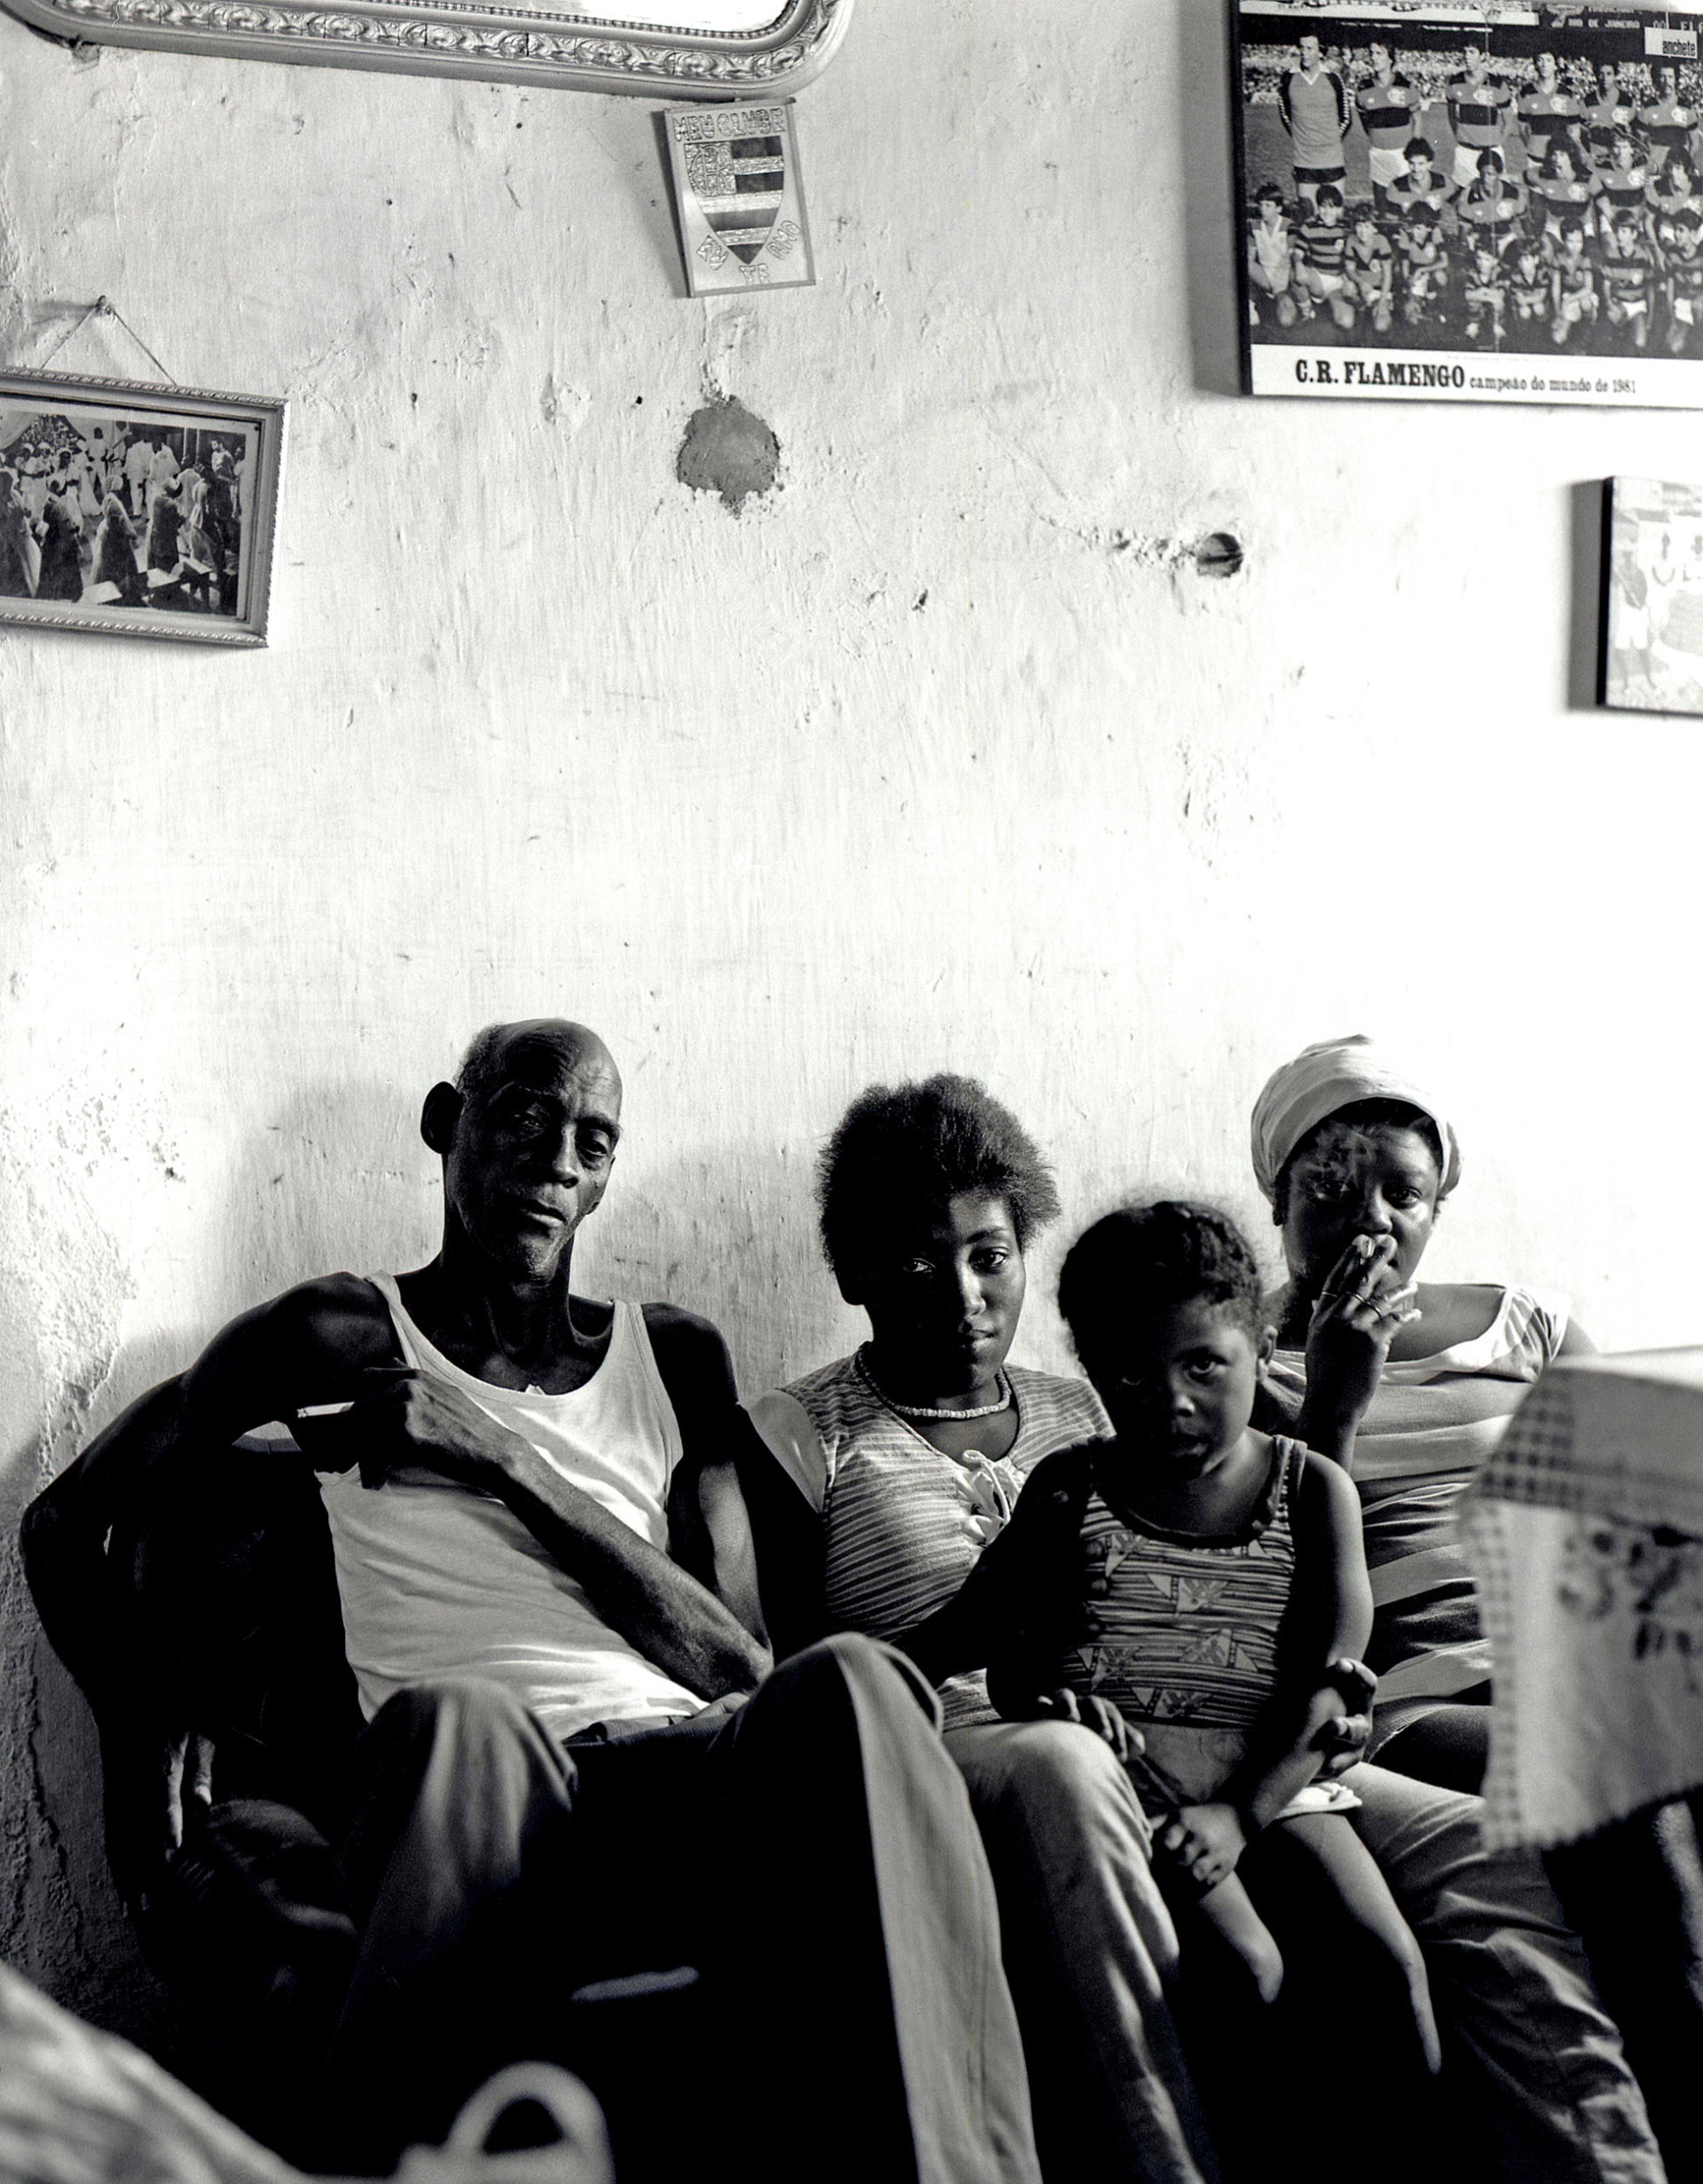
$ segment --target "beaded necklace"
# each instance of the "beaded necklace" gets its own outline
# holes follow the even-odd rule
[[[881,1387],[866,1359],[866,1345],[856,1353],[856,1364],[862,1378],[881,1402],[900,1417],[907,1420],[969,1422],[995,1416],[1009,1409],[1013,1400],[1012,1388],[1002,1367],[995,1374],[1000,1399],[989,1405],[963,1409],[909,1405],[897,1401]]]

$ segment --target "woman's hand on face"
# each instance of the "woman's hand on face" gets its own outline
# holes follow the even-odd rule
[[[1307,1406],[1315,1415],[1328,1411],[1335,1425],[1356,1426],[1375,1393],[1393,1341],[1401,1328],[1420,1318],[1416,1284],[1398,1284],[1393,1269],[1398,1249],[1394,1237],[1354,1237],[1327,1276],[1309,1320],[1306,1347]]]

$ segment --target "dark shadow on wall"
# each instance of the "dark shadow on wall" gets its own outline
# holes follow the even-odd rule
[[[1236,240],[1233,201],[1228,9],[1191,0],[1181,11],[1179,91],[1190,331],[1195,384],[1200,391],[1237,396],[1241,390],[1237,289],[1233,252]]]
[[[24,1594],[14,1548],[19,1520],[41,1477],[38,1449],[19,1448],[0,1476],[0,1592],[16,1600],[7,1633],[6,1671],[28,1695],[25,1774],[9,1801],[28,1839],[17,1900],[24,1916],[7,1954],[55,1999],[88,2021],[129,2039],[221,2109],[241,2111],[241,2092],[215,2042],[145,1968],[106,1866],[98,1743],[86,1702],[48,1646]],[[725,1332],[746,1394],[844,1352],[844,1310],[816,1242],[811,1181],[815,1146],[734,1148],[706,1143],[648,1170],[627,1190],[618,1182],[586,1236],[585,1289],[671,1300],[707,1315]],[[310,1087],[291,1101],[237,1159],[223,1205],[205,1225],[206,1250],[222,1255],[225,1286],[235,1300],[255,1302],[315,1272],[421,1262],[436,1245],[436,1196],[423,1189],[413,1103],[388,1080]],[[127,1348],[122,1384],[137,1389],[184,1367],[213,1330],[192,1326],[149,1340],[145,1363]]]
[[[18,1524],[43,1479],[42,1447],[35,1442],[13,1450],[0,1477],[0,1604],[5,1610],[6,1721],[17,1724],[22,1775],[4,1786],[8,1827],[21,1863],[0,1911],[5,1919],[7,1959],[62,2005],[87,2021],[128,2038],[218,2107],[228,2109],[234,2091],[217,2045],[174,2000],[145,1967],[106,1866],[99,1745],[87,1705],[38,1626],[17,1559]],[[414,1240],[435,1232],[436,1198],[420,1187],[424,1154],[415,1135],[416,1103],[388,1082],[358,1080],[303,1090],[246,1147],[202,1232],[214,1272],[238,1310],[313,1274],[426,1257]],[[186,1367],[216,1329],[185,1324],[126,1347],[113,1376],[134,1394]],[[82,1384],[94,1387],[106,1376],[91,1362]],[[97,1417],[103,1425],[118,1407],[102,1404]]]
[[[55,2000],[90,2023],[128,2039],[217,2106],[229,2090],[213,2044],[147,1968],[105,1862],[100,1754],[93,1720],[83,1698],[42,1631],[16,1561],[19,1522],[39,1482],[38,1448],[32,1444],[12,1452],[0,1489],[0,1586],[9,1603],[4,1665],[10,1708],[22,1725],[21,1779],[7,1784],[7,1803],[20,1823],[9,1827],[13,1855],[22,1860],[13,1875],[7,1960]]]
[[[1571,546],[1567,707],[1570,711],[1597,710],[1602,632],[1604,579],[1604,484],[1600,480],[1578,483],[1569,488],[1569,531]]]
[[[585,1232],[583,1281],[577,1261],[576,1286],[593,1294],[670,1301],[712,1319],[728,1342],[743,1398],[845,1354],[844,1308],[821,1253],[815,1226],[812,1143],[786,1147],[708,1145],[689,1149],[646,1170],[624,1191],[618,1168],[608,1196]]]
[[[224,1258],[230,1292],[246,1304],[260,1301],[304,1280],[336,1271],[404,1270],[424,1262],[436,1251],[440,1222],[436,1161],[418,1137],[419,1110],[428,1087],[354,1078],[300,1088],[277,1112],[276,1119],[256,1134],[232,1174],[223,1214],[212,1226],[212,1245]]]

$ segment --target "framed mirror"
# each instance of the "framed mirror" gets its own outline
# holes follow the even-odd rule
[[[41,31],[63,39],[310,65],[335,65],[636,94],[661,99],[726,100],[789,94],[821,70],[844,34],[854,0],[611,0],[625,11],[619,20],[553,0],[0,0],[8,11]]]

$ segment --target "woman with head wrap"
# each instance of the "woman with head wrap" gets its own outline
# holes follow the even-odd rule
[[[1553,1355],[1592,1347],[1570,1318],[1568,1300],[1550,1292],[1496,1284],[1417,1284],[1415,1278],[1440,1209],[1460,1179],[1459,1145],[1442,1105],[1362,1036],[1315,1044],[1272,1075],[1257,1100],[1252,1126],[1254,1173],[1281,1230],[1291,1280],[1276,1304],[1280,1345],[1271,1374],[1272,1391],[1306,1418],[1315,1447],[1333,1445],[1333,1427],[1370,1397],[1356,1436],[1344,1439],[1360,1497],[1377,1613],[1368,1662],[1380,1677],[1371,1752],[1386,1765],[1448,1787],[1477,1789],[1487,1761],[1490,1666],[1471,1569],[1454,1541],[1454,1506],[1529,1387]],[[1345,1251],[1359,1252],[1358,1287],[1389,1327],[1386,1360],[1366,1386],[1364,1361],[1326,1355],[1308,1326]]]
[[[1358,1485],[1376,1613],[1367,1662],[1380,1676],[1370,1752],[1386,1768],[1447,1787],[1477,1789],[1487,1759],[1492,1669],[1471,1570],[1455,1541],[1454,1508],[1550,1359],[1594,1348],[1558,1293],[1500,1284],[1416,1283],[1415,1277],[1440,1207],[1460,1179],[1461,1152],[1444,1106],[1362,1036],[1312,1046],[1273,1075],[1259,1096],[1252,1119],[1253,1168],[1282,1232],[1291,1282],[1276,1302],[1280,1345],[1267,1384],[1315,1448],[1342,1455]],[[1627,2039],[1673,2174],[1703,2174],[1703,2128],[1694,2096],[1695,2054],[1703,2050],[1703,2014],[1695,1968],[1703,1954],[1703,1874],[1691,1812],[1683,1801],[1636,1813],[1586,1843],[1548,1853],[1545,1862]],[[1342,1251],[1351,1246],[1361,1257],[1355,1288],[1392,1330],[1357,1436],[1348,1423],[1367,1398],[1365,1355],[1327,1339],[1334,1325],[1315,1307],[1343,1277]]]

